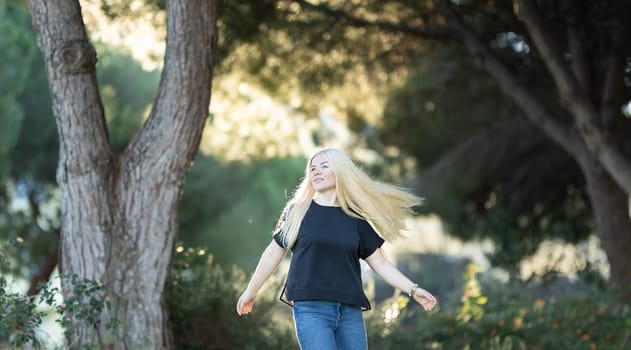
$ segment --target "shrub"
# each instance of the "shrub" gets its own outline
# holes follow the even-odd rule
[[[278,301],[277,297],[283,280],[272,277],[268,287],[259,293],[254,313],[241,317],[236,314],[236,303],[247,282],[245,273],[237,268],[226,270],[213,263],[212,256],[206,254],[204,249],[197,249],[178,247],[173,262],[170,280],[167,286],[167,300],[170,312],[170,319],[176,348],[189,350],[202,349],[279,350],[296,348],[291,319],[290,308]]]
[[[17,348],[36,341],[35,330],[41,323],[43,314],[36,310],[36,306],[29,298],[22,294],[16,293],[12,293],[8,291],[8,282],[4,277],[0,276],[0,348]]]
[[[61,277],[69,287],[69,292],[65,297],[65,301],[59,305],[54,298],[60,292],[56,287],[52,287],[50,283],[43,284],[40,288],[41,293],[39,298],[40,302],[49,306],[60,316],[56,320],[61,326],[64,331],[64,335],[68,336],[70,331],[80,324],[87,323],[98,330],[101,320],[101,314],[105,309],[109,309],[110,305],[105,294],[104,286],[93,280],[80,278],[76,275],[68,275]],[[22,293],[14,293],[9,291],[9,282],[0,274],[0,349],[38,348],[42,346],[36,336],[36,330],[41,324],[46,312],[37,310],[37,304],[35,298],[31,298]],[[98,344],[83,344],[83,349],[97,348],[104,348],[108,345],[98,332]],[[0,265],[9,266],[9,259],[0,252]],[[20,237],[15,242],[9,241],[2,245],[9,247],[22,242]],[[108,330],[117,325],[116,320],[111,320],[104,328]]]
[[[511,298],[485,297],[483,289],[479,289],[479,284],[470,282],[476,277],[469,270],[464,283],[462,305],[454,310],[439,310],[425,313],[416,305],[403,307],[394,328],[385,321],[389,304],[380,303],[369,324],[370,346],[381,350],[408,349],[498,349],[507,350],[536,349],[616,350],[628,347],[631,341],[631,316],[627,308],[618,306],[606,292],[595,290],[588,295],[580,295],[562,298],[536,299],[530,303],[530,297],[523,291],[520,299],[516,290],[527,291],[526,284],[497,284],[494,293],[506,292]],[[463,317],[463,313],[467,314],[476,309],[476,317]],[[470,291],[471,286],[475,287],[475,294]]]
[[[119,326],[119,320],[111,318],[104,327],[100,327],[103,311],[110,311],[111,305],[105,291],[104,285],[94,280],[82,278],[75,274],[69,274],[61,277],[61,278],[69,288],[64,297],[63,303],[59,304],[55,301],[55,296],[62,292],[55,287],[51,287],[49,283],[44,285],[40,288],[40,300],[54,309],[59,316],[55,321],[60,325],[64,332],[65,339],[70,339],[71,331],[83,324],[90,325],[95,331],[97,339],[93,339],[96,343],[81,344],[83,349],[88,349],[97,348],[101,349],[106,348],[110,345],[111,332],[113,328]],[[69,344],[70,349],[76,346],[73,344]]]

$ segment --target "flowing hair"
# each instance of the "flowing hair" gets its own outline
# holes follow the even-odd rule
[[[404,188],[372,179],[353,162],[346,153],[338,149],[326,148],[315,152],[310,158],[305,170],[305,176],[294,192],[293,196],[287,203],[277,224],[275,232],[280,232],[280,236],[285,247],[292,247],[297,238],[301,223],[313,199],[315,192],[310,182],[309,174],[312,160],[316,155],[323,155],[328,160],[329,165],[335,176],[336,199],[341,208],[347,215],[368,221],[375,230],[379,234],[387,241],[392,241],[402,237],[401,230],[406,229],[405,220],[406,216],[413,213],[413,208],[422,204],[422,199]]]

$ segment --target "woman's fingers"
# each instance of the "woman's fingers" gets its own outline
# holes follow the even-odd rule
[[[422,299],[420,303],[425,310],[428,311],[432,310],[435,305],[435,303],[431,301],[431,300],[424,297],[422,297]]]
[[[437,303],[437,299],[430,293],[424,290],[419,288],[416,292],[414,297],[417,302],[425,309],[423,310],[429,311],[433,309],[436,305]]]
[[[244,308],[245,305],[244,304],[242,296],[238,301],[236,307],[237,314],[240,315],[244,314],[245,311]]]
[[[238,315],[242,315],[250,313],[252,311],[254,302],[250,300],[246,300],[242,297],[241,297],[238,302],[236,308],[237,313]]]
[[[242,313],[242,308],[243,308],[241,304],[241,300],[240,299],[237,303],[236,307],[236,311],[238,315],[241,315]]]
[[[429,299],[425,298],[425,300],[423,304],[422,304],[427,312],[433,309],[436,304],[434,300]]]

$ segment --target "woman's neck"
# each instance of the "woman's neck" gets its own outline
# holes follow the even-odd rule
[[[325,192],[317,192],[315,197],[314,198],[315,202],[317,203],[324,206],[339,206],[338,201],[337,203],[336,193],[333,191],[329,191]]]

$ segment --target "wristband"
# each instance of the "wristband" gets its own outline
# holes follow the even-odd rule
[[[409,296],[412,297],[414,296],[416,291],[418,287],[418,284],[414,284],[409,292]]]

